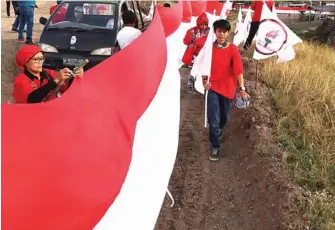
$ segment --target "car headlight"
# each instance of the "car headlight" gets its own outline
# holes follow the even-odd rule
[[[58,53],[58,50],[54,47],[50,45],[42,43],[39,43],[39,45],[43,51],[44,52],[54,53]]]
[[[112,55],[115,51],[116,53],[116,48],[114,47],[110,47],[112,48],[100,48],[95,50],[91,52],[91,55],[98,55],[107,56]]]

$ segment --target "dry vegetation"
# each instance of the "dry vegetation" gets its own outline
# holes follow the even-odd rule
[[[296,182],[300,185],[312,191],[301,204],[304,212],[306,216],[317,229],[331,230],[335,229],[335,199],[333,198],[335,193],[335,148],[334,148],[335,136],[335,52],[326,46],[320,46],[304,43],[305,44],[295,46],[297,55],[295,60],[287,63],[277,64],[274,59],[265,61],[262,66],[261,75],[262,80],[269,86],[278,109],[277,128],[277,138],[282,148],[287,151],[286,164],[292,173]]]

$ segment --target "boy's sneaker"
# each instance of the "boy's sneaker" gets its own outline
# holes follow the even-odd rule
[[[213,148],[210,153],[209,158],[209,160],[215,162],[219,160],[219,149]]]
[[[25,39],[23,38],[18,38],[18,41],[23,42],[25,42]]]

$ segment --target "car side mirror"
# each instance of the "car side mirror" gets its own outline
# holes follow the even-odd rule
[[[39,20],[40,24],[45,25],[47,22],[47,18],[43,17],[39,17],[41,18]]]

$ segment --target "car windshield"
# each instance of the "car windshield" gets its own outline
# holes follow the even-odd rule
[[[112,30],[116,29],[117,21],[117,7],[116,3],[111,2],[107,3],[103,2],[96,2],[75,1],[71,2],[65,2],[61,3],[57,10],[52,14],[48,24],[46,26],[46,30],[68,29],[72,29],[91,30],[95,29],[106,30]]]

